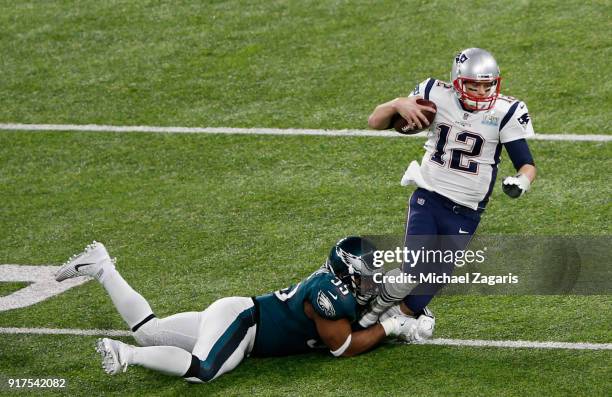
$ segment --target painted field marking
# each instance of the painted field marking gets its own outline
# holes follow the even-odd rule
[[[492,340],[473,340],[451,339],[438,338],[423,342],[419,344],[454,346],[488,347],[509,348],[528,348],[551,349],[566,349],[589,350],[612,350],[612,343],[594,343],[574,342],[530,341],[516,340],[518,341],[502,340],[498,341]]]
[[[612,350],[612,343],[553,342],[547,341],[543,342],[539,341],[516,341],[474,340],[451,339],[438,338],[417,343],[423,345],[459,346],[480,347],[515,348],[546,349],[563,349],[586,350]],[[42,328],[0,328],[0,334],[16,334],[39,335],[66,335],[89,336],[131,336],[132,332],[125,330],[95,329],[64,329]]]
[[[125,330],[95,329],[64,329],[42,328],[22,328],[8,327],[4,328],[0,327],[0,334],[15,334],[38,335],[65,335],[88,336],[131,336],[133,332]]]
[[[54,275],[61,266],[42,266],[20,265],[2,264],[0,267],[0,282],[26,282],[28,285],[6,296],[0,296],[0,312],[15,309],[24,308],[39,303],[54,296],[61,294],[69,289],[87,282],[92,279],[88,277],[78,277],[67,280],[61,283],[55,281]]]
[[[150,133],[178,133],[201,134],[250,134],[255,135],[336,136],[383,137],[390,138],[413,137],[426,137],[426,131],[413,135],[401,135],[393,131],[358,130],[352,129],[337,130],[315,129],[291,129],[269,128],[241,128],[219,127],[201,127],[125,126],[100,125],[90,124],[85,125],[63,124],[32,124],[10,123],[0,123],[0,131],[25,131],[40,132],[63,131],[93,132]],[[612,135],[574,134],[538,134],[529,139],[535,140],[607,142],[612,141]]]

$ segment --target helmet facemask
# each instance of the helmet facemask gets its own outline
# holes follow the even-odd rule
[[[457,94],[458,98],[467,109],[479,111],[490,110],[494,105],[499,94],[501,83],[501,77],[490,79],[476,80],[469,78],[458,77],[453,82],[453,86]],[[481,96],[471,94],[465,86],[470,83],[474,84],[487,83],[491,84],[486,96],[481,97]]]
[[[490,53],[485,50],[478,48],[469,48],[456,55],[451,71],[451,79],[454,91],[457,97],[464,107],[470,110],[478,111],[489,110],[493,107],[500,92],[501,80],[499,68],[495,59]],[[470,83],[477,84],[488,83],[490,86],[485,96],[481,96],[469,91],[465,85]]]

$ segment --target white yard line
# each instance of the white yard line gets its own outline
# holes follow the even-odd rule
[[[418,343],[419,344],[453,346],[486,347],[509,348],[571,349],[584,350],[612,350],[612,343],[581,343],[559,342],[519,341],[472,340],[450,339],[437,338],[435,339]],[[66,335],[89,336],[131,336],[131,332],[126,330],[94,329],[63,329],[41,328],[0,328],[0,334],[16,334],[39,335]]]
[[[333,136],[391,137],[396,138],[403,136],[393,131],[355,130],[293,129],[263,128],[240,128],[218,127],[192,127],[134,126],[88,125],[58,124],[34,124],[0,123],[0,131],[30,131],[37,132],[60,131],[99,132],[112,132],[133,133],[137,132],[160,133],[182,133],[205,134],[243,134],[266,135],[288,135]],[[538,134],[531,139],[538,140],[607,142],[612,141],[612,135],[553,134]],[[424,133],[413,135],[407,137],[424,137]]]
[[[472,340],[450,339],[438,338],[420,343],[432,345],[457,346],[488,347],[519,348],[561,349],[595,350],[612,350],[612,343],[588,343],[578,342],[574,343],[566,342],[555,342],[547,341],[543,342],[537,341],[525,341],[519,340],[515,341],[505,340],[498,341],[492,340]]]
[[[96,329],[63,329],[41,328],[16,328],[12,327],[4,328],[0,328],[0,334],[19,334],[42,335],[68,335],[91,336],[131,336],[132,334],[130,331],[124,330]]]

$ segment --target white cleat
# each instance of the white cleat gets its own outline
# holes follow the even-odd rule
[[[101,243],[94,241],[93,243],[88,245],[83,252],[72,256],[57,272],[55,278],[57,282],[70,278],[81,276],[90,276],[98,278],[104,273],[104,266],[114,266],[114,262],[110,257],[104,245]]]
[[[102,355],[102,367],[107,374],[114,375],[118,374],[120,372],[126,372],[128,365],[128,358],[131,353],[131,346],[119,341],[107,338],[98,339],[96,345],[96,351]]]

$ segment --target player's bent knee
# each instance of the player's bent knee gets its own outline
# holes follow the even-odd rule
[[[140,346],[156,346],[156,336],[158,328],[159,318],[154,317],[141,326],[135,331],[133,332],[132,336]]]

